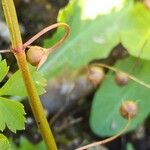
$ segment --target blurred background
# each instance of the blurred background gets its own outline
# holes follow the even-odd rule
[[[131,64],[136,65],[137,60],[144,61],[149,61],[148,53],[141,53],[141,48],[139,45],[141,39],[145,39],[150,26],[150,0],[14,0],[16,7],[19,22],[24,42],[45,27],[58,22],[65,22],[69,24],[71,28],[71,32],[70,36],[61,47],[56,50],[49,58],[45,64],[39,70],[47,80],[46,93],[41,96],[41,99],[50,125],[51,125],[59,150],[73,150],[76,148],[95,141],[104,139],[116,133],[123,128],[125,121],[117,124],[117,120],[112,119],[119,117],[119,113],[115,115],[118,110],[113,111],[115,102],[118,109],[118,105],[122,100],[122,98],[136,97],[136,91],[132,90],[128,93],[125,92],[129,88],[127,84],[124,91],[125,95],[117,95],[120,91],[114,92],[106,91],[106,89],[115,89],[116,83],[104,84],[100,85],[105,75],[109,73],[109,69],[100,70],[102,69],[88,68],[87,65],[93,63],[103,63],[114,66],[118,63],[127,64],[126,70],[131,69]],[[150,150],[150,127],[149,108],[149,104],[145,102],[143,108],[144,112],[141,110],[142,117],[136,122],[128,132],[117,139],[105,145],[89,149],[92,150]],[[36,125],[31,109],[26,98],[23,98],[21,102],[24,104],[27,115],[26,127],[25,131],[19,131],[15,134],[7,130],[3,132],[10,137],[12,145],[12,149],[17,150],[44,150],[46,149]],[[49,47],[61,38],[65,30],[61,29],[57,29],[47,33],[33,44],[45,47]],[[1,4],[0,7],[0,49],[8,49],[10,46],[9,33],[4,18]],[[14,73],[18,68],[15,59],[12,54],[2,54],[3,59],[10,60],[6,63],[10,66],[10,74]],[[113,94],[110,97],[115,99],[115,95],[118,101],[110,103],[110,99],[103,104],[103,99],[100,107],[96,107],[98,97],[106,98],[109,92]],[[101,86],[107,87],[104,91],[105,94],[99,95]],[[105,123],[108,114],[112,111],[113,116],[109,116],[111,120]],[[2,87],[8,79],[9,75],[0,85]],[[104,110],[105,105],[109,106],[113,109]],[[122,87],[117,86],[117,90],[122,90]],[[145,90],[139,97],[144,95],[144,92],[150,93]],[[124,65],[120,65],[121,70]],[[134,75],[136,75],[138,70],[137,69]],[[114,73],[108,74],[114,76]],[[147,45],[146,52],[149,47]],[[127,59],[130,59],[129,64]]]

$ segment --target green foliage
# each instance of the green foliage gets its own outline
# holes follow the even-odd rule
[[[25,116],[24,118],[25,113],[23,105],[20,103],[10,99],[2,97],[0,97],[0,130],[3,131],[6,127],[7,126],[12,132],[16,132],[16,130],[21,130],[25,128]],[[9,79],[0,89],[0,96],[6,95],[10,95],[15,96],[13,95],[20,96],[26,96],[27,94],[24,85],[20,70],[18,71],[12,75]],[[37,72],[34,67],[30,66],[30,70],[35,83],[38,90],[39,94],[41,94],[45,92],[44,88],[46,80],[45,82],[45,80],[40,73]],[[1,60],[0,63],[0,82],[5,77],[8,72],[9,68],[7,65],[5,60]]]
[[[6,63],[6,60],[2,60],[4,61],[0,61],[0,82],[1,82],[8,72],[9,68]],[[0,58],[0,60],[1,60],[1,59]]]
[[[134,150],[134,148],[132,144],[131,143],[127,143],[127,150]]]
[[[125,48],[129,51],[130,54],[134,56],[139,56],[140,54],[140,58],[150,60],[150,54],[149,56],[150,50],[150,43],[149,39],[150,35],[150,12],[142,3],[138,3],[134,5],[133,5],[122,18],[121,23],[121,27],[120,32],[121,42]],[[142,49],[142,53],[141,51]]]
[[[12,95],[21,96],[25,96],[27,95],[25,87],[23,81],[22,76],[20,71],[18,70],[17,72],[12,75],[6,83],[0,90],[0,95]],[[46,81],[41,74],[42,73],[37,72],[35,68],[31,66],[30,65],[30,70],[34,81],[38,92],[39,94],[43,94],[45,91],[44,87],[46,86]],[[17,89],[16,87],[17,84]]]
[[[41,72],[43,72],[46,77],[49,78],[53,73],[54,75],[57,73],[64,67],[68,67],[72,69],[78,68],[86,64],[91,60],[96,58],[98,59],[107,57],[109,53],[115,45],[116,46],[119,42],[119,37],[116,33],[118,32],[118,26],[114,20],[117,20],[119,13],[118,14],[115,12],[107,16],[98,16],[102,13],[100,12],[95,12],[95,19],[90,19],[91,14],[92,15],[95,5],[94,4],[93,8],[89,8],[88,12],[92,12],[88,14],[85,13],[86,5],[86,0],[72,0],[68,6],[59,14],[59,19],[60,23],[61,21],[65,22],[69,24],[71,28],[71,33],[69,37],[65,43],[55,52],[50,56],[46,64],[41,68]],[[63,34],[61,28],[56,34],[52,40],[47,40],[45,46],[47,47],[51,45],[48,43],[55,43],[62,35]],[[46,68],[50,68],[50,72],[46,70],[48,69]]]
[[[1,119],[0,124],[0,130],[3,131],[6,127],[7,126],[12,132],[16,132],[16,130],[19,130],[24,129],[25,125],[24,122],[25,124],[25,116],[24,118],[25,112],[23,106],[21,103],[17,102],[14,101],[3,97],[0,97],[0,121]],[[5,60],[1,61],[0,62],[1,71],[0,74],[1,79],[0,81],[5,77],[8,72],[8,68]],[[15,84],[14,88],[17,92],[17,90],[19,91],[17,86],[17,89]],[[0,93],[0,95],[5,95],[4,93]],[[19,77],[18,80],[19,82]],[[11,86],[10,84],[9,86]],[[12,83],[13,85],[13,82]]]
[[[98,4],[98,0],[71,0],[69,5],[60,12],[58,18],[59,22],[65,22],[69,24],[71,28],[71,34],[67,41],[55,52],[50,55],[45,65],[39,70],[44,74],[47,79],[58,74],[64,67],[74,70],[82,67],[94,59],[100,59],[107,58],[112,49],[120,43],[126,48],[130,55],[130,58],[121,61],[115,66],[127,72],[148,83],[150,83],[150,68],[149,70],[150,62],[150,38],[149,40],[150,32],[150,11],[140,2],[134,4],[133,0],[121,0],[122,6],[112,7],[105,12],[101,11],[102,4],[96,12],[94,9]],[[136,127],[139,123],[143,122],[145,118],[149,113],[148,107],[150,103],[147,98],[150,97],[149,90],[143,86],[135,82],[130,80],[126,86],[120,87],[114,82],[114,72],[110,71],[105,79],[105,80],[95,95],[90,118],[90,124],[92,129],[97,135],[106,136],[110,136],[115,134],[123,128],[127,121],[120,116],[119,109],[121,103],[126,100],[132,100],[137,102],[139,106],[139,113],[133,120],[129,130],[131,130]],[[20,103],[1,97],[0,98],[0,130],[4,130],[6,126],[12,131],[16,133],[16,130],[24,129],[25,113],[23,107]],[[27,96],[27,95],[21,75],[20,71],[13,74],[3,87],[0,88],[0,96],[5,95]],[[31,72],[39,94],[44,93],[45,80],[39,72],[35,71],[36,68],[30,67]],[[53,39],[45,41],[45,47],[49,47],[59,40],[64,33],[64,29],[58,29],[57,33],[54,35]],[[7,65],[5,60],[0,61],[0,82],[2,81],[8,72],[9,68]],[[29,150],[36,149],[42,149],[37,146],[34,146],[24,139],[22,139],[20,150],[29,149]],[[137,60],[138,55],[141,62],[133,69],[131,68]],[[88,7],[87,3],[91,2],[92,6]],[[111,1],[106,0],[107,6]]]
[[[143,122],[145,118],[149,113],[150,112],[149,110],[150,102],[147,97],[150,97],[150,89],[147,88],[141,85],[140,84],[130,80],[128,84],[123,87],[118,86],[115,82],[114,79],[115,75],[114,72],[110,71],[99,89],[96,93],[93,103],[91,113],[90,124],[93,131],[98,135],[110,136],[115,134],[121,130],[125,125],[127,121],[121,117],[120,112],[119,114],[119,109],[122,102],[128,100],[132,100],[138,103],[139,111],[138,115],[133,119],[131,125],[129,129],[130,130],[136,127],[137,125],[138,124]],[[140,79],[145,81],[146,83],[150,83],[150,71],[149,67],[150,65],[150,61],[142,60],[132,69],[132,66],[134,66],[137,59],[132,57],[124,60],[121,60],[115,67],[127,72],[127,73],[132,74],[136,77]]]
[[[16,130],[21,130],[25,128],[25,116],[24,118],[25,113],[23,105],[20,103],[6,98],[0,97],[0,121],[1,119],[0,124],[0,130],[3,131],[6,127],[7,126],[12,132],[16,132]]]
[[[59,73],[63,67],[67,67],[71,69],[76,69],[80,68],[85,65],[93,59],[97,59],[106,58],[114,46],[118,45],[120,43],[124,46],[132,57],[139,57],[142,67],[137,67],[132,73],[138,78],[142,79],[146,82],[150,83],[150,78],[149,80],[150,73],[149,69],[150,63],[148,60],[150,60],[150,42],[149,38],[150,34],[150,11],[145,7],[143,3],[139,2],[135,2],[131,0],[122,1],[122,7],[111,10],[105,14],[100,11],[96,11],[93,18],[91,16],[93,11],[90,11],[93,9],[92,6],[97,4],[98,1],[94,1],[90,0],[87,2],[86,0],[73,0],[65,9],[60,12],[59,17],[59,21],[67,22],[71,28],[71,32],[70,36],[66,42],[55,52],[50,56],[48,60],[45,64],[40,71],[44,73],[47,79]],[[99,135],[111,135],[115,134],[122,129],[125,124],[126,124],[126,120],[121,117],[119,113],[119,107],[122,101],[132,99],[138,102],[140,109],[140,114],[133,121],[131,126],[129,130],[135,128],[137,124],[142,122],[149,113],[149,109],[145,107],[150,104],[146,98],[150,96],[149,93],[149,89],[146,88],[132,81],[126,86],[122,88],[118,86],[114,83],[114,73],[109,73],[101,88],[97,92],[92,107],[90,124],[94,132]],[[125,70],[130,74],[131,64],[134,64],[137,59],[135,58],[130,58],[122,61],[118,64],[121,70]],[[50,46],[49,42],[52,43],[58,41],[63,33],[61,29],[59,29],[52,40],[47,40],[45,43],[45,47]],[[86,14],[87,4],[89,2],[93,2],[92,3],[91,7],[89,7],[87,12],[91,12]],[[99,9],[104,7],[99,5]],[[46,70],[50,67],[50,72]]]
[[[34,149],[39,150],[46,150],[46,146],[45,146],[44,142],[40,142],[39,144],[35,145],[31,144],[28,140],[22,137],[21,139],[20,146],[17,148],[14,144],[13,146],[13,150],[36,150]]]
[[[8,139],[2,134],[0,134],[0,150],[9,150],[10,146]]]
[[[52,75],[56,75],[62,68],[67,67],[71,69],[75,69],[83,66],[93,59],[97,59],[106,58],[113,47],[121,43],[128,51],[131,55],[135,56],[139,56],[140,51],[143,50],[139,58],[150,59],[150,55],[148,55],[150,51],[150,43],[149,39],[150,31],[149,33],[150,27],[150,11],[146,9],[146,7],[141,3],[135,3],[131,0],[126,2],[121,1],[123,6],[119,8],[121,9],[116,9],[112,11],[109,10],[109,13],[103,15],[102,11],[96,11],[93,18],[93,9],[92,5],[96,7],[98,1],[89,0],[88,3],[91,2],[91,7],[87,7],[87,0],[73,0],[65,9],[61,11],[58,18],[60,22],[67,22],[71,28],[71,32],[70,36],[64,44],[55,52],[51,55],[45,65],[41,68],[41,72],[45,74],[46,78],[50,78]],[[52,40],[47,40],[44,45],[47,47],[54,44],[63,34],[62,29],[59,29],[57,33],[54,36]],[[101,10],[104,6],[102,5],[98,8]],[[51,68],[50,71],[51,72],[47,71],[47,68]]]

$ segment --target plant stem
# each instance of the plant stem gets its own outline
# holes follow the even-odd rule
[[[2,3],[6,20],[10,33],[12,46],[12,50],[17,60],[18,65],[20,70],[21,70],[23,78],[25,84],[29,99],[29,102],[31,106],[35,119],[40,130],[48,150],[57,150],[57,149],[54,138],[50,129],[42,106],[41,102],[34,84],[28,67],[27,64],[26,57],[23,46],[19,27],[17,17],[15,8],[13,0],[2,0]]]
[[[2,3],[5,16],[7,24],[8,24],[9,32],[10,30],[10,35],[12,46],[12,47],[16,48],[18,46],[22,45],[22,40],[19,27],[18,22],[17,16],[16,14],[15,7],[13,1],[14,0],[2,0]]]

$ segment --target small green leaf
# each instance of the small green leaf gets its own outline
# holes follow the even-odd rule
[[[138,103],[139,110],[137,116],[131,121],[131,125],[128,130],[130,130],[134,129],[140,122],[141,124],[150,112],[149,105],[150,107],[150,102],[148,98],[150,97],[150,89],[147,88],[134,81],[130,80],[128,84],[123,87],[118,86],[115,82],[114,80],[115,76],[114,71],[113,73],[110,71],[107,76],[103,83],[99,89],[96,93],[92,106],[91,112],[90,123],[92,130],[98,135],[106,136],[110,136],[115,134],[122,130],[123,126],[124,127],[127,122],[120,114],[119,109],[123,101],[130,100],[134,101]],[[136,64],[137,59],[132,57],[121,61],[116,65],[118,69],[119,68],[127,72],[146,82],[146,83],[150,83],[150,61],[142,60],[136,66],[132,71],[132,67]]]
[[[8,137],[6,137],[2,134],[0,134],[0,150],[9,150],[10,148],[10,144],[7,138]]]
[[[0,82],[1,82],[8,72],[9,71],[9,67],[7,65],[6,60],[1,61],[0,59]]]
[[[27,94],[24,83],[22,77],[21,72],[19,70],[15,73],[14,73],[6,83],[0,90],[0,95],[5,95],[26,96]],[[43,77],[42,74],[35,70],[35,68],[30,66],[30,70],[34,81],[39,94],[39,95],[44,93],[45,91],[44,87],[46,86],[46,81]],[[16,87],[17,85],[17,89]]]
[[[23,130],[25,127],[25,119],[24,114],[25,116],[24,106],[20,103],[6,98],[0,97],[0,130],[3,131],[6,127],[7,126],[12,132],[16,132],[16,130]]]

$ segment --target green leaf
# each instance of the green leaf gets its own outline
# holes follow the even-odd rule
[[[128,130],[130,130],[134,129],[138,124],[143,122],[146,117],[150,112],[149,105],[150,107],[150,102],[148,98],[150,97],[150,89],[147,88],[131,80],[130,80],[128,84],[123,87],[118,86],[115,82],[114,80],[115,74],[110,71],[107,76],[103,83],[99,89],[96,93],[92,106],[90,120],[90,125],[93,131],[94,132],[98,135],[106,136],[110,136],[115,134],[119,132],[124,127],[127,122],[128,121],[123,118],[122,118],[119,112],[119,109],[122,102],[128,100],[132,100],[138,103],[139,110],[137,116],[132,120],[131,125]],[[149,84],[150,82],[150,61],[142,60],[136,66],[136,68],[132,69],[132,68],[135,64],[137,60],[137,58],[129,58],[119,62],[116,67],[129,73],[130,75],[131,71],[133,75]]]
[[[150,50],[150,43],[149,39],[150,35],[150,11],[141,3],[137,3],[132,7],[130,7],[129,11],[124,15],[121,22],[122,26],[120,32],[121,42],[125,48],[129,51],[130,54],[134,56],[139,56],[140,54],[140,58],[142,58],[150,60],[150,54],[149,56]]]
[[[109,53],[118,43],[122,43],[123,45],[128,51],[132,56],[139,56],[144,59],[150,60],[150,38],[149,40],[150,32],[150,12],[143,4],[139,2],[135,3],[132,1],[128,1],[125,3],[121,2],[122,7],[116,7],[114,12],[109,10],[105,15],[101,10],[105,8],[103,5],[96,5],[101,1],[95,1],[89,0],[88,2],[85,0],[73,0],[59,15],[59,21],[68,23],[71,28],[71,32],[70,36],[64,44],[55,52],[50,56],[48,60],[45,64],[40,71],[43,72],[47,79],[61,71],[62,68],[67,67],[71,69],[76,69],[85,65],[89,62],[94,59],[99,59],[107,57]],[[63,34],[61,28],[54,36],[53,40],[47,40],[45,46],[48,47],[58,41]],[[99,11],[92,8],[95,4],[95,8],[99,7]],[[108,4],[113,6],[112,2],[115,2],[110,0]],[[91,7],[87,7],[88,3],[92,2]],[[51,67],[50,71],[47,70]]]
[[[24,83],[22,77],[22,76],[20,71],[16,71],[18,72],[14,73],[6,83],[0,90],[0,95],[11,95],[22,96],[26,96],[27,94]],[[44,87],[46,86],[46,81],[43,77],[42,74],[35,70],[35,68],[30,66],[30,70],[34,81],[38,92],[39,94],[39,95],[44,93],[45,91]],[[17,89],[16,87],[17,85]]]
[[[22,137],[21,139],[19,148],[18,148],[14,146],[13,150],[36,150],[34,149],[39,150],[46,150],[46,147],[43,141],[37,144],[36,145],[29,142],[26,138]]]
[[[134,150],[134,148],[132,144],[131,143],[127,143],[127,150]]]
[[[69,37],[65,43],[55,52],[50,55],[48,60],[45,64],[40,70],[48,79],[51,75],[54,75],[59,72],[62,68],[67,67],[71,69],[75,69],[83,66],[93,59],[98,59],[107,57],[110,52],[114,46],[116,46],[119,42],[119,36],[118,32],[119,26],[120,24],[116,23],[120,17],[120,13],[122,13],[122,10],[113,11],[110,15],[102,15],[102,11],[100,11],[103,7],[101,2],[90,0],[88,2],[92,4],[92,7],[87,6],[87,2],[86,0],[74,0],[70,2],[70,3],[64,10],[60,12],[59,17],[59,22],[65,22],[69,24],[71,28],[71,33]],[[53,36],[55,37],[51,40],[47,40],[45,46],[48,47],[58,41],[63,34],[62,30],[61,29]],[[101,7],[99,7],[99,10],[95,11],[94,12],[94,8],[98,6],[97,3],[101,3]],[[113,4],[114,0],[109,3],[107,0],[107,5],[112,2]],[[50,71],[48,71],[48,68],[50,68]],[[119,2],[123,3],[123,1]]]
[[[24,114],[25,116],[24,106],[20,103],[6,98],[0,97],[0,130],[3,131],[6,127],[7,126],[12,132],[16,132],[16,130],[21,130],[25,129],[25,119]]]
[[[8,72],[9,71],[9,67],[7,65],[6,60],[1,61],[1,58],[0,60],[0,82],[1,82]]]
[[[8,137],[6,137],[2,134],[0,134],[0,150],[9,150],[10,146],[9,142],[7,138]]]

